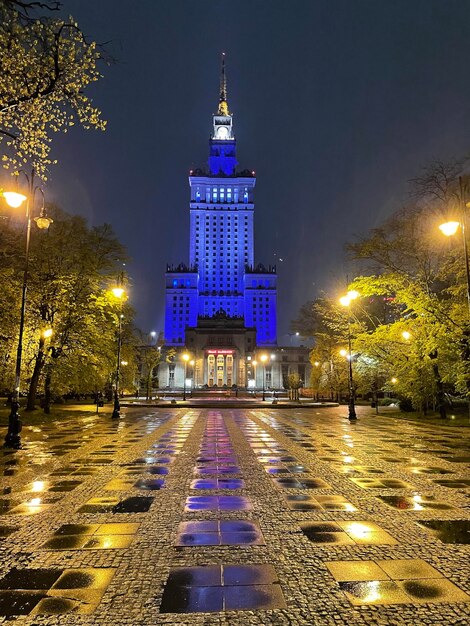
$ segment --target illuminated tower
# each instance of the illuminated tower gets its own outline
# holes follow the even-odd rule
[[[237,172],[236,141],[233,131],[233,118],[228,105],[224,55],[222,57],[218,111],[213,116],[213,127],[209,142],[208,171],[196,170],[190,172],[190,239],[189,266],[168,267],[166,277],[166,306],[165,335],[166,343],[172,345],[185,345],[187,330],[207,327],[207,320],[226,318],[228,327],[238,319],[245,329],[256,329],[256,345],[274,346],[276,342],[276,285],[277,277],[275,267],[254,266],[254,234],[253,230],[255,174],[249,170]]]

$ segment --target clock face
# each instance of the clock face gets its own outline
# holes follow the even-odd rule
[[[228,138],[228,130],[226,127],[222,126],[217,128],[216,135],[217,139],[221,139],[224,140]]]

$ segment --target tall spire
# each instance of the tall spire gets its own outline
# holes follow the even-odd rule
[[[230,115],[228,107],[227,96],[227,87],[225,69],[225,54],[223,51],[221,58],[220,90],[219,103],[218,110],[218,114],[226,116]]]

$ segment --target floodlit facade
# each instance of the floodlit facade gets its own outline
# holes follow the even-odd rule
[[[189,263],[167,267],[165,278],[165,345],[178,348],[178,353],[188,352],[195,364],[185,370],[189,385],[198,387],[202,386],[215,387],[250,386],[250,380],[260,377],[252,363],[256,360],[256,353],[264,350],[270,355],[277,348],[277,275],[275,266],[266,266],[255,262],[254,243],[254,193],[256,181],[254,170],[238,170],[232,115],[228,107],[225,61],[223,56],[220,83],[220,94],[217,112],[212,117],[212,130],[209,141],[208,168],[191,171],[189,176],[190,198],[190,232]],[[177,356],[174,364],[163,364],[160,368],[161,386],[178,387],[183,385],[184,368]],[[278,367],[277,383],[281,375]],[[270,358],[269,366],[276,360]]]

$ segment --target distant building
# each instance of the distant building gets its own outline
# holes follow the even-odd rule
[[[179,387],[183,385],[184,369],[193,386],[221,387],[237,385],[242,387],[261,386],[260,371],[265,372],[266,386],[282,388],[282,358],[286,356],[277,345],[277,267],[255,264],[254,247],[254,202],[255,172],[250,170],[237,171],[236,142],[233,131],[233,119],[228,106],[224,56],[222,62],[218,111],[213,116],[213,127],[209,142],[208,170],[197,169],[190,172],[190,238],[189,263],[166,267],[165,344],[179,349],[173,363],[164,363],[160,366],[159,377],[161,387]],[[253,363],[262,352],[269,356],[262,367],[260,361],[257,372]],[[186,350],[191,357],[186,366],[180,357]],[[305,366],[301,370],[306,375]]]

